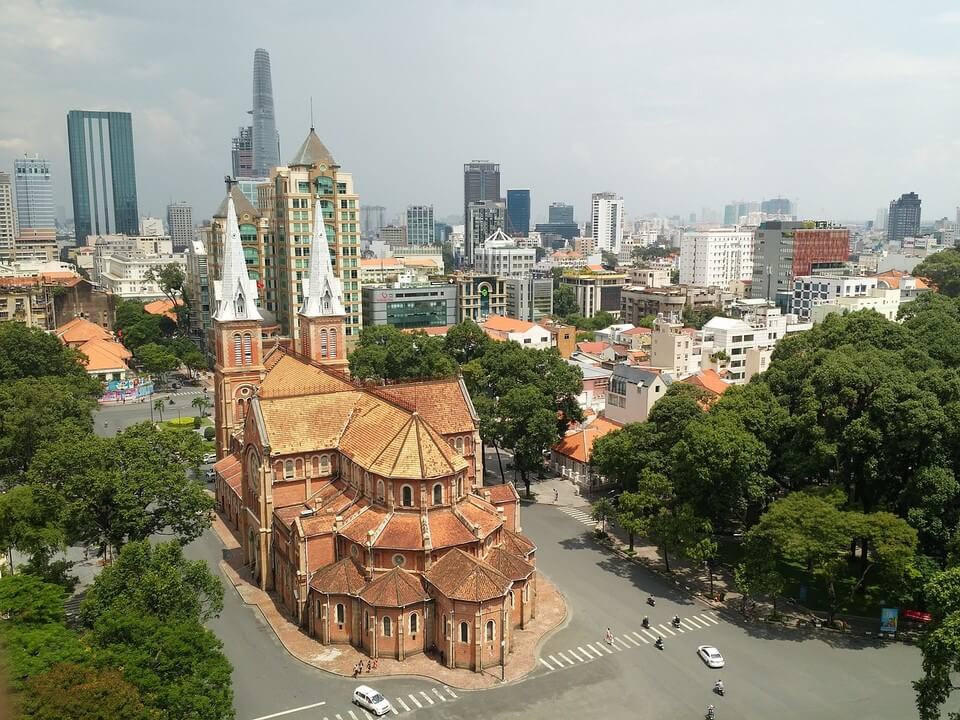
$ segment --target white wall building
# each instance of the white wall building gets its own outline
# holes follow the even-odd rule
[[[486,245],[475,248],[475,257],[474,268],[476,272],[495,275],[506,278],[516,278],[531,274],[536,263],[536,250],[515,247],[491,247]]]
[[[812,309],[811,318],[814,323],[820,323],[831,313],[843,313],[869,309],[879,313],[889,320],[896,320],[901,303],[901,290],[896,288],[891,289],[874,287],[866,295],[849,297],[836,297],[829,301],[815,305]]]
[[[140,220],[140,230],[141,236],[164,236],[164,230],[163,219],[156,217],[142,217]]]
[[[540,349],[549,349],[552,345],[552,335],[545,327],[533,323],[497,315],[492,315],[480,325],[489,336],[495,340],[515,342],[527,348]]]
[[[595,239],[597,249],[619,254],[623,238],[623,199],[612,192],[601,192],[592,194],[591,235]]]
[[[754,232],[737,227],[685,232],[681,239],[679,269],[680,273],[679,282],[684,285],[711,286],[727,287],[733,281],[753,279],[753,250]]]
[[[872,277],[860,276],[839,277],[820,275],[795,276],[790,311],[805,320],[813,318],[813,308],[822,304],[829,304],[839,298],[869,297],[878,288],[878,280]]]
[[[148,281],[145,277],[148,271],[154,269],[159,270],[168,264],[175,263],[181,266],[185,274],[187,269],[185,256],[181,254],[173,255],[151,255],[116,253],[102,256],[100,262],[99,283],[105,290],[125,299],[141,299],[145,300],[163,298],[164,294],[158,283]]]

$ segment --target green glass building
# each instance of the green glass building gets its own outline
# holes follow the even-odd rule
[[[123,112],[78,111],[69,111],[67,118],[68,142],[75,230],[77,245],[84,245],[88,235],[121,233],[131,235],[139,235],[139,223],[131,114]]]

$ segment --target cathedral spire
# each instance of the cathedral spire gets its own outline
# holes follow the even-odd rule
[[[310,251],[309,276],[303,279],[303,304],[299,313],[306,318],[331,317],[346,315],[342,300],[343,295],[341,281],[334,274],[331,263],[320,201],[316,200]]]
[[[217,305],[212,319],[222,322],[242,320],[252,320],[258,321],[263,320],[256,305],[257,295],[256,283],[249,278],[242,248],[238,221],[233,196],[233,180],[227,179],[227,203],[226,226],[224,232],[221,279],[215,286]]]

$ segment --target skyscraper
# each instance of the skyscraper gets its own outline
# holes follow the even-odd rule
[[[611,192],[601,192],[592,194],[591,235],[595,242],[595,246],[600,250],[604,250],[615,254],[619,253],[623,237],[623,207],[622,198]]]
[[[14,161],[14,180],[16,199],[17,218],[20,229],[54,230],[56,226],[54,212],[51,178],[49,162],[35,154],[34,158],[26,157]]]
[[[550,204],[548,211],[548,221],[550,224],[561,223],[567,224],[574,223],[574,206],[560,202],[555,202]]]
[[[121,233],[135,236],[139,230],[139,221],[131,114],[126,112],[75,111],[68,112],[67,121],[71,183],[77,244],[84,244],[88,235]]]
[[[793,207],[792,202],[787,198],[779,197],[762,201],[760,207],[761,212],[770,215],[780,215],[789,216],[793,214]]]
[[[792,296],[794,276],[811,275],[817,269],[842,267],[849,257],[850,229],[820,221],[812,223],[794,221],[766,221],[761,223],[754,236],[752,281],[750,291],[751,298],[775,301],[786,313]]]
[[[911,237],[919,235],[921,214],[921,200],[915,192],[903,193],[900,198],[890,202],[887,223],[887,236],[888,242],[899,243],[906,237]]]
[[[411,245],[433,245],[435,231],[434,210],[433,205],[410,205],[406,211],[407,242]]]
[[[272,169],[280,165],[279,140],[276,128],[270,60],[268,52],[261,48],[257,48],[254,57],[252,124],[252,142],[253,176],[258,177],[268,177]]]
[[[468,263],[473,262],[473,248],[476,243],[482,242],[487,235],[474,237],[471,231],[471,224],[468,212],[468,208],[471,203],[495,202],[501,200],[500,189],[500,164],[483,161],[474,161],[464,165],[464,219],[465,225],[464,254]],[[503,219],[501,215],[501,228]]]
[[[385,215],[386,207],[377,205],[361,206],[361,228],[362,236],[366,238],[375,237],[380,230],[386,226]]]
[[[472,202],[467,206],[467,215],[465,227],[465,243],[471,243],[465,249],[465,254],[469,246],[470,264],[474,262],[478,253],[477,249],[488,237],[504,227],[506,207],[503,201],[497,200]]]
[[[14,247],[15,241],[18,235],[16,210],[13,195],[13,187],[10,175],[0,171],[0,250],[10,250]]]
[[[185,253],[194,237],[194,230],[192,216],[192,208],[187,202],[178,202],[167,205],[167,223],[168,233],[171,238],[173,251],[179,253]]]
[[[507,234],[525,236],[529,234],[530,224],[530,192],[527,188],[520,190],[507,190]]]
[[[238,134],[232,139],[231,156],[232,176],[236,178],[244,177],[242,178],[253,177],[253,128],[249,126],[238,128]]]

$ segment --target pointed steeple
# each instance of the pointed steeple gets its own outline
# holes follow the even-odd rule
[[[316,200],[310,251],[309,276],[303,279],[303,304],[300,310],[300,315],[306,318],[331,317],[346,315],[342,300],[343,295],[341,280],[334,274],[331,263],[320,201]]]
[[[224,233],[223,254],[221,280],[215,284],[216,308],[212,319],[221,322],[244,320],[263,321],[255,302],[258,296],[255,282],[249,278],[244,258],[236,209],[228,180],[228,190],[226,204],[226,225]]]

